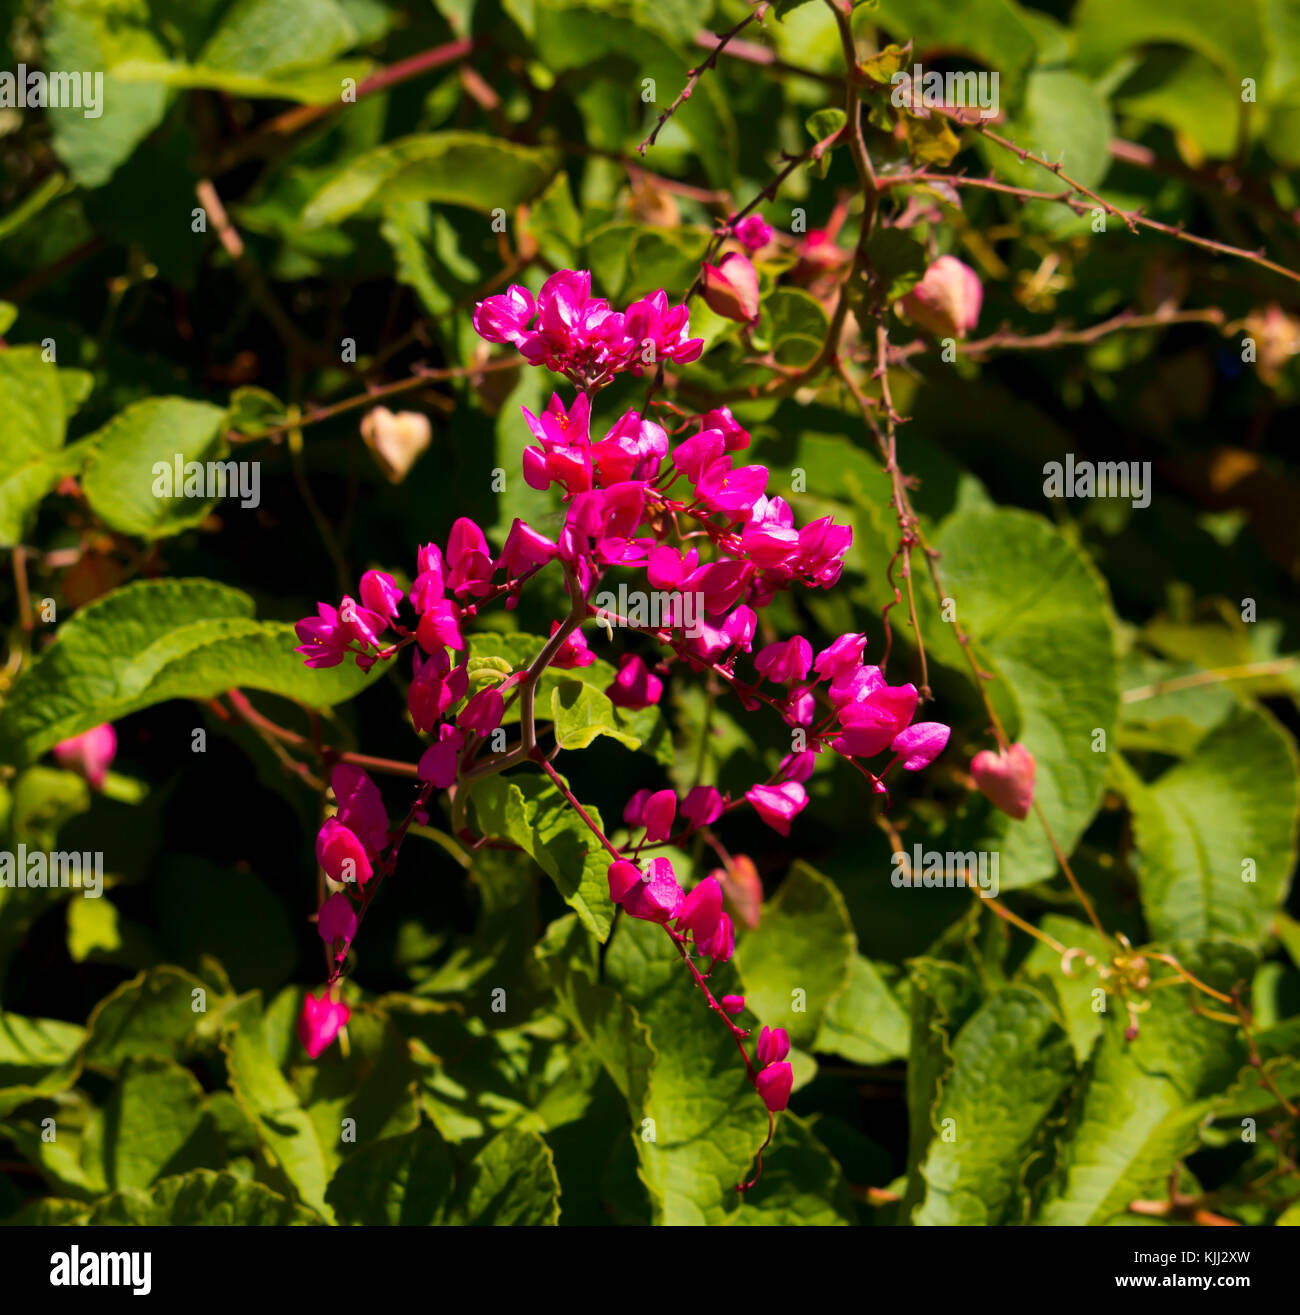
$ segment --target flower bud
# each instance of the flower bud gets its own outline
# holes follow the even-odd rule
[[[982,301],[982,286],[976,272],[953,256],[945,255],[936,260],[927,270],[923,278],[899,303],[910,319],[939,338],[965,336],[978,322]]]
[[[779,1062],[766,1067],[757,1075],[754,1086],[769,1111],[778,1112],[786,1108],[793,1084],[793,1068],[788,1062]]]
[[[788,1034],[784,1028],[771,1028],[763,1026],[757,1045],[756,1054],[759,1064],[764,1067],[784,1060],[789,1053],[790,1045]]]
[[[1006,752],[980,751],[972,760],[971,771],[979,790],[999,809],[1015,819],[1022,820],[1028,815],[1033,803],[1036,765],[1033,755],[1021,744],[1012,744]]]

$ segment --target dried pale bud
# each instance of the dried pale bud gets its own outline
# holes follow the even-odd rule
[[[716,314],[741,323],[751,323],[759,313],[759,289],[757,273],[747,257],[736,251],[724,256],[717,266],[705,264],[702,294],[706,303]]]
[[[377,463],[389,482],[396,484],[403,480],[416,460],[431,442],[431,426],[427,416],[416,412],[403,412],[395,414],[383,407],[376,407],[362,420],[361,431],[363,439],[374,455]]]
[[[1245,334],[1256,342],[1256,359],[1261,380],[1271,388],[1277,383],[1289,359],[1300,353],[1300,320],[1284,312],[1275,302],[1263,310],[1253,310],[1244,321]]]
[[[929,267],[921,281],[898,303],[911,320],[937,337],[964,337],[977,323],[982,303],[982,285],[974,270],[952,256],[942,256]]]

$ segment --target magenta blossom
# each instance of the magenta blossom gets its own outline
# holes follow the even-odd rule
[[[760,214],[754,213],[746,216],[736,223],[733,230],[737,239],[749,252],[755,252],[772,241],[774,229]]]
[[[318,861],[331,880],[343,883],[356,882],[360,887],[374,875],[370,856],[360,838],[334,816],[325,821],[317,837],[316,852]]]
[[[323,992],[320,1000],[309,993],[305,996],[302,1010],[297,1021],[297,1034],[309,1057],[314,1060],[326,1049],[350,1019],[350,1009],[346,1004],[331,999]]]
[[[784,1028],[770,1028],[764,1025],[756,1046],[756,1056],[759,1064],[763,1067],[785,1060],[790,1050],[790,1042],[788,1034]]]
[[[894,739],[890,747],[900,757],[902,770],[917,771],[929,766],[947,744],[951,729],[939,722],[914,723]]]
[[[339,762],[331,773],[331,787],[338,805],[337,820],[356,835],[370,854],[377,854],[387,844],[388,818],[379,789],[365,771],[348,763]]]
[[[765,647],[755,658],[755,666],[761,674],[778,683],[791,684],[804,678],[812,661],[812,649],[807,640],[800,636],[795,636],[788,640],[776,642]]]
[[[723,912],[712,934],[701,941],[697,935],[696,942],[701,954],[718,962],[725,962],[733,956],[735,943],[733,922],[729,915]]]
[[[337,892],[326,899],[319,910],[317,924],[319,934],[326,943],[335,947],[335,958],[337,962],[342,962],[355,935],[358,923],[356,912],[351,902],[343,892]]]
[[[671,863],[665,858],[656,858],[651,860],[645,873],[625,891],[619,902],[628,915],[638,919],[659,923],[667,923],[678,914],[685,896],[677,882]],[[615,883],[615,877],[611,869],[611,894]],[[619,879],[623,879],[626,874],[620,869]]]
[[[808,798],[803,785],[795,781],[787,781],[773,785],[757,785],[749,790],[745,797],[754,807],[764,822],[782,835],[788,836],[791,822],[808,804]]]
[[[115,730],[111,724],[105,723],[86,731],[79,735],[57,743],[53,748],[54,757],[61,767],[80,773],[95,790],[102,790],[110,766],[116,754],[117,742]]]
[[[645,840],[652,843],[667,840],[671,834],[677,807],[677,800],[673,790],[666,789],[650,794],[642,807],[640,819],[646,830]]]
[[[724,804],[721,794],[714,787],[696,786],[690,790],[683,801],[681,811],[693,829],[710,824],[723,814]]]
[[[630,710],[638,710],[658,703],[663,691],[662,681],[650,672],[642,658],[634,655],[627,655],[623,660],[612,684],[604,691],[614,705]]]
[[[769,1111],[776,1112],[786,1109],[793,1084],[793,1070],[790,1062],[780,1062],[769,1065],[760,1071],[755,1081],[756,1090]]]
[[[699,946],[712,937],[723,914],[721,889],[715,878],[707,877],[696,886],[685,898],[676,921],[677,930],[684,932],[690,932]]]

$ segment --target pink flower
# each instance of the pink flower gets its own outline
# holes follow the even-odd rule
[[[351,902],[345,893],[337,892],[325,900],[318,913],[317,926],[319,934],[326,943],[336,946],[335,956],[336,962],[342,962],[355,935],[357,927],[357,915]]]
[[[498,343],[510,343],[517,346],[522,339],[535,312],[535,304],[530,293],[520,285],[512,285],[506,293],[490,297],[477,304],[473,318],[474,330],[487,341]]]
[[[560,669],[584,668],[593,664],[597,659],[580,630],[574,630],[567,637],[557,653],[552,665]],[[559,621],[552,621],[550,634],[554,635],[559,628]]]
[[[464,665],[453,668],[445,652],[441,650],[421,661],[417,653],[414,676],[408,689],[408,705],[416,730],[430,733],[445,713],[465,696],[468,684],[468,671]]]
[[[619,905],[624,898],[642,879],[641,873],[633,863],[620,859],[610,864],[607,875],[611,901]]]
[[[640,819],[646,830],[645,841],[654,842],[667,840],[671,834],[672,826],[676,816],[677,801],[675,793],[670,788],[650,794],[643,806]]]
[[[749,790],[745,797],[754,807],[764,822],[782,835],[788,836],[791,822],[808,804],[808,797],[802,784],[794,781],[787,781],[774,785],[757,785]]]
[[[295,623],[295,632],[301,643],[294,651],[306,657],[305,665],[311,668],[326,668],[336,666],[342,662],[352,641],[352,632],[340,619],[338,609],[320,601],[317,605],[318,616],[305,618]]]
[[[711,823],[721,816],[724,808],[722,796],[715,788],[706,786],[696,786],[689,791],[682,804],[682,814],[694,829]]]
[[[702,295],[707,305],[718,315],[742,323],[749,323],[757,318],[759,311],[759,285],[757,273],[747,257],[736,251],[723,256],[717,266],[705,263]]]
[[[751,252],[757,251],[772,241],[773,229],[759,214],[753,213],[746,216],[736,223],[733,230],[737,240]]]
[[[731,612],[722,625],[722,632],[730,644],[749,653],[757,626],[757,615],[749,606],[741,605]]]
[[[476,733],[485,737],[491,734],[499,725],[504,712],[504,697],[497,688],[485,688],[472,696],[457,717],[457,724],[463,731]]]
[[[346,1004],[332,1000],[323,992],[320,1000],[309,993],[305,997],[297,1025],[297,1034],[309,1057],[314,1060],[325,1050],[350,1019],[350,1009]]]
[[[628,306],[624,319],[624,328],[633,346],[629,367],[632,374],[639,375],[644,367],[654,367],[665,358],[680,364],[692,363],[702,354],[703,339],[689,339],[689,313],[686,305],[670,306],[665,292],[661,290]]]
[[[317,836],[316,853],[318,861],[331,880],[344,883],[355,882],[362,887],[373,875],[371,860],[363,843],[350,829],[333,817],[326,820]]]
[[[977,324],[982,302],[982,285],[975,271],[951,255],[945,255],[936,260],[927,270],[921,281],[901,299],[900,304],[910,319],[939,338],[950,337],[963,337]]]
[[[464,744],[464,736],[460,729],[445,723],[439,727],[439,740],[427,748],[421,757],[417,766],[417,776],[419,780],[433,783],[436,789],[449,789],[455,782],[458,772],[460,750]]]
[[[509,531],[498,565],[503,566],[509,576],[521,575],[548,562],[557,554],[557,544],[534,530],[519,518],[515,518]]]
[[[680,443],[672,454],[673,466],[693,484],[697,483],[706,467],[723,457],[726,450],[724,435],[718,430],[705,429]]]
[[[870,757],[883,751],[909,724],[916,708],[917,690],[910,683],[895,687],[885,685],[876,668],[862,669],[868,675],[858,683],[851,700],[840,707],[839,716],[842,730],[831,746],[847,757]]]
[[[604,691],[614,705],[631,710],[638,710],[658,703],[663,691],[662,681],[650,672],[642,658],[634,655],[627,655],[623,660],[613,682]]]
[[[1015,743],[1005,753],[984,751],[977,753],[972,760],[971,771],[979,790],[999,809],[1017,820],[1023,820],[1028,814],[1033,804],[1036,767],[1036,760],[1023,744]]]
[[[685,896],[676,880],[671,863],[665,858],[654,858],[650,863],[645,874],[633,885],[627,889],[619,902],[628,915],[637,919],[666,924],[678,914]],[[614,880],[611,874],[611,889]]]
[[[689,931],[699,946],[713,936],[722,915],[722,892],[718,883],[713,877],[706,877],[685,898],[676,921],[677,930],[684,932]]]
[[[912,725],[895,738],[890,747],[901,759],[901,769],[908,771],[918,771],[929,765],[945,747],[950,735],[950,728],[940,723],[926,722]]]
[[[369,570],[362,575],[359,590],[364,606],[390,624],[397,619],[397,609],[404,592],[399,588],[391,575],[378,570]]]
[[[766,1107],[774,1113],[786,1109],[793,1084],[793,1069],[789,1062],[779,1062],[766,1067],[756,1076],[755,1087]]]
[[[332,770],[330,784],[338,805],[337,820],[356,835],[370,854],[376,854],[387,845],[388,818],[379,789],[365,771],[351,764],[339,762]]]
[[[764,647],[755,658],[755,666],[761,674],[778,683],[791,684],[804,678],[812,661],[812,649],[808,641],[799,635],[787,641],[779,641]]]
[[[79,735],[57,743],[53,748],[54,757],[61,767],[74,771],[83,776],[94,789],[99,790],[103,787],[108,770],[116,754],[117,742],[115,730],[111,724],[105,723],[86,731]]]
[[[790,1042],[788,1034],[784,1028],[771,1028],[764,1026],[756,1046],[756,1057],[760,1066],[765,1067],[785,1060],[790,1050]]]
[[[729,407],[724,406],[710,411],[703,417],[703,429],[717,429],[724,435],[725,449],[729,452],[743,450],[749,446],[752,436],[735,420]]]
[[[734,951],[734,928],[731,918],[723,912],[712,935],[702,940],[697,936],[696,942],[701,954],[718,962],[725,962],[731,958]]]
[[[744,997],[739,995],[730,994],[722,997],[719,1002],[723,1009],[730,1015],[734,1016],[738,1014],[743,1010],[745,1003]]]
[[[448,646],[460,651],[466,647],[460,624],[463,610],[451,599],[440,599],[433,602],[420,618],[416,633],[417,642],[426,653],[433,654]]]
[[[697,492],[711,511],[724,513],[735,519],[746,517],[756,502],[763,496],[769,476],[767,468],[760,465],[732,468],[730,458],[726,457],[715,462],[705,470],[697,484]]]
[[[836,681],[842,676],[849,676],[860,667],[862,655],[867,641],[865,633],[847,633],[840,636],[829,646],[818,654],[813,665],[814,671],[824,678]]]

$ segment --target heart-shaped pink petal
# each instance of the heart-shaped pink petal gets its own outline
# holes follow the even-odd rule
[[[1021,744],[1015,743],[1005,752],[980,751],[972,760],[971,771],[978,788],[998,809],[1019,820],[1023,820],[1028,814],[1033,803],[1036,766],[1035,757]]]

